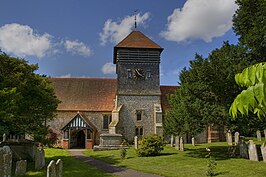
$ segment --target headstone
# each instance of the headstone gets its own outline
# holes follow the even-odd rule
[[[21,160],[16,162],[15,176],[24,176],[26,174],[27,164],[27,160]]]
[[[174,140],[174,136],[172,135],[171,134],[170,145],[172,148],[173,146]]]
[[[261,141],[261,133],[258,129],[256,132],[257,136],[257,140],[260,141]]]
[[[56,174],[56,168],[55,161],[53,160],[51,161],[50,161],[49,165],[47,167],[47,177],[57,177]]]
[[[196,138],[192,137],[192,146],[195,146],[195,139]]]
[[[12,161],[12,152],[9,146],[5,146],[2,148],[0,148],[0,177],[11,177]]]
[[[232,135],[230,131],[228,132],[227,133],[227,141],[228,145],[233,145],[232,142]]]
[[[4,132],[3,137],[3,142],[7,141],[6,140],[6,134]]]
[[[242,158],[249,159],[248,150],[248,146],[246,142],[244,141],[244,137],[242,136],[240,136],[240,141],[238,145],[239,146],[240,154],[240,158]]]
[[[176,136],[175,139],[175,149],[178,150],[179,150],[180,146],[180,143],[179,136]]]
[[[264,129],[264,136],[266,140],[266,129]]]
[[[263,159],[263,163],[264,161],[266,164],[266,147],[264,143],[261,145],[261,151]]]
[[[180,140],[180,151],[184,151],[184,146],[183,137],[181,137]]]
[[[258,161],[258,156],[256,146],[256,144],[254,144],[253,140],[249,140],[249,146],[248,151],[249,155],[249,159],[253,161]]]
[[[63,163],[61,159],[58,159],[56,163],[56,177],[62,177],[63,169]]]
[[[135,149],[138,149],[138,137],[136,135],[134,138],[134,145]]]
[[[239,142],[239,132],[235,132],[235,137],[234,135],[235,142],[235,144],[236,146]]]
[[[45,154],[43,149],[37,149],[35,156],[35,170],[39,170],[43,168],[45,165]]]

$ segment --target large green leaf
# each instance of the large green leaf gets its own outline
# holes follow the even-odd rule
[[[243,115],[248,115],[249,112],[253,112],[255,114],[259,117],[265,116],[266,108],[266,104],[265,106],[266,100],[265,96],[266,92],[265,84],[266,78],[265,79],[266,69],[266,63],[264,62],[265,63],[261,63],[254,65],[253,65],[245,69],[244,69],[242,73],[236,74],[235,79],[237,84],[241,86],[245,86],[248,87],[247,89],[242,91],[235,99],[231,106],[229,111],[231,115],[235,118],[240,113]]]

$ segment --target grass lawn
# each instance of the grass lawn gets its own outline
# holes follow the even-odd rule
[[[46,164],[46,168],[49,162],[52,160],[62,159],[63,163],[63,176],[66,177],[89,177],[87,176],[94,177],[111,177],[112,175],[106,173],[84,163],[79,161],[80,160],[71,157],[69,152],[67,150],[55,149],[48,149],[45,149]],[[34,171],[34,164],[29,162],[28,167],[28,172],[26,176],[35,177],[45,177],[46,175],[46,169],[40,170],[42,171]]]
[[[228,155],[228,147],[226,143],[212,143],[210,144],[204,144],[198,145],[194,147],[190,145],[185,145],[185,151],[183,152],[175,150],[174,147],[166,146],[164,150],[160,156],[152,157],[137,157],[135,151],[132,147],[127,150],[127,154],[126,159],[122,160],[120,158],[120,150],[110,151],[96,151],[88,150],[84,151],[85,154],[98,159],[111,163],[141,171],[158,174],[164,176],[193,177],[197,177],[206,176],[207,166],[207,159],[205,156],[208,154],[205,149],[207,147],[211,148],[212,154],[216,160],[217,165],[215,170],[216,176],[233,177],[266,177],[266,163],[262,162],[256,162],[244,159],[236,158],[230,158]]]

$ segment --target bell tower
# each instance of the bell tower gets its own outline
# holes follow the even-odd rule
[[[151,40],[135,28],[129,35],[114,47],[114,59],[113,63],[116,64],[117,84],[117,99],[116,101],[117,107],[121,107],[119,114],[119,126],[121,131],[128,140],[133,140],[134,136],[140,136],[151,134],[158,134],[162,135],[162,126],[160,93],[160,56],[163,49],[157,44]]]
[[[156,95],[160,94],[160,75],[159,71],[160,59],[160,55],[164,48],[162,48],[136,29],[127,36],[127,37],[114,47],[114,64],[116,64],[117,84],[117,95]]]

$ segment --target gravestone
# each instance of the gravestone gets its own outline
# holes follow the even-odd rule
[[[0,177],[11,177],[12,161],[12,152],[9,146],[5,146],[2,148],[0,148]]]
[[[179,144],[180,140],[179,142],[179,136],[176,136],[175,139],[175,149],[178,150],[179,150],[180,146],[180,142]]]
[[[138,137],[136,135],[134,138],[134,145],[135,149],[138,149]]]
[[[180,139],[180,151],[184,151],[184,144],[182,136]]]
[[[172,148],[173,146],[174,140],[174,136],[172,135],[171,134],[170,145]]]
[[[21,160],[16,162],[15,176],[24,176],[26,174],[27,164],[27,160]]]
[[[35,170],[39,170],[43,168],[45,165],[45,154],[43,149],[37,149],[35,156]]]
[[[63,169],[63,163],[61,159],[58,159],[56,163],[56,177],[62,177]]]
[[[230,131],[228,132],[227,133],[227,141],[228,145],[233,145],[232,142],[232,135]]]
[[[47,167],[47,177],[57,177],[56,174],[56,165],[54,160],[51,160],[48,166]]]
[[[260,141],[261,141],[261,133],[258,129],[256,132],[257,136],[257,140]]]
[[[192,146],[195,146],[195,138],[193,136],[192,141]]]
[[[261,151],[263,159],[263,163],[264,161],[266,164],[266,147],[264,143],[261,145]]]
[[[235,137],[234,135],[235,142],[235,144],[236,146],[239,142],[239,132],[235,132]]]
[[[6,140],[6,134],[4,132],[3,137],[3,142],[7,141]]]
[[[240,136],[240,141],[238,145],[239,146],[240,154],[240,158],[242,158],[249,159],[248,150],[248,146],[246,142],[244,141],[244,137],[242,136]]]
[[[264,129],[264,136],[266,140],[266,129]]]
[[[249,140],[249,146],[248,151],[249,155],[249,159],[253,161],[258,161],[258,156],[256,146],[256,144],[254,144],[253,140]]]

